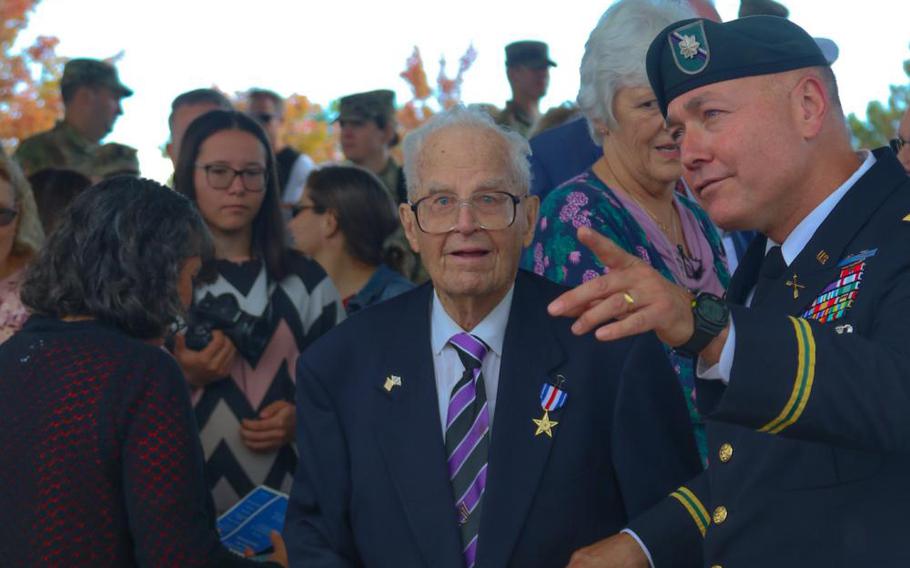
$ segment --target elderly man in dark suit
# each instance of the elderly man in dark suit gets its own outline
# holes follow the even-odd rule
[[[298,361],[298,440],[301,456],[284,529],[292,566],[552,567],[565,565],[573,551],[616,531],[700,468],[681,390],[655,336],[645,335],[610,345],[573,335],[568,322],[548,317],[545,306],[566,289],[531,274],[517,272],[521,247],[531,239],[539,201],[528,193],[527,141],[494,125],[488,116],[458,108],[436,116],[404,141],[410,201],[399,209],[410,243],[423,259],[432,281],[414,291],[367,309],[311,347]]]

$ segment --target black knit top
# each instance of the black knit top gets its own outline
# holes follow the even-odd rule
[[[32,316],[22,331],[0,346],[0,559],[3,566],[264,566],[232,555],[219,544],[209,493],[204,483],[202,455],[185,379],[176,363],[165,351],[96,321],[67,322]]]

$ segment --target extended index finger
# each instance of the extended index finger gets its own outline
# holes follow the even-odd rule
[[[628,267],[638,261],[638,257],[630,254],[607,237],[587,227],[580,227],[577,232],[577,237],[582,244],[592,251],[604,266],[612,270]]]
[[[608,275],[592,279],[561,295],[548,305],[548,312],[554,316],[578,316],[591,306],[592,302],[602,300],[616,291],[610,285],[610,280],[615,280]],[[608,238],[590,229],[583,227],[578,230],[578,239],[586,246],[592,250],[604,266],[608,267],[614,276],[622,269],[632,266],[638,260],[636,256],[630,255]]]

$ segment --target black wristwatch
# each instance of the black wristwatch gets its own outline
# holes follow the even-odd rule
[[[729,308],[723,298],[706,292],[702,292],[697,295],[692,304],[694,323],[694,332],[687,342],[675,348],[678,353],[690,357],[695,357],[716,337],[725,329],[729,321]]]

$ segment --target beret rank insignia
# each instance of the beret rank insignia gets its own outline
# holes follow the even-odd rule
[[[706,68],[710,59],[709,47],[705,33],[702,19],[672,30],[668,35],[674,62],[679,69],[684,73],[691,75],[699,73]]]

